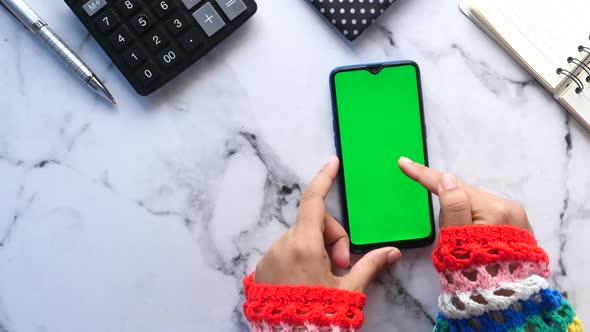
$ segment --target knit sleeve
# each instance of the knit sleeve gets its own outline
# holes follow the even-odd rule
[[[367,298],[365,294],[320,286],[294,286],[257,284],[253,279],[253,274],[243,279],[246,301],[243,306],[244,313],[250,324],[251,332],[315,332],[319,331],[326,332],[353,332],[360,328],[364,318],[362,310]]]
[[[568,301],[557,291],[550,288],[547,279],[551,273],[548,256],[529,231],[506,225],[470,225],[442,229],[438,245],[432,256],[442,287],[442,293],[439,298],[440,312],[435,331],[440,332],[510,331],[521,332],[582,332],[582,325]]]

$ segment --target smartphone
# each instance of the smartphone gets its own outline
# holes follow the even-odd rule
[[[427,190],[404,174],[398,167],[399,157],[404,156],[423,164],[428,165],[426,136],[419,67],[415,62],[404,61],[343,67],[336,68],[330,75],[336,149],[341,161],[340,180],[343,223],[349,235],[352,253],[363,253],[379,247],[392,246],[404,249],[430,246],[434,240],[435,233],[432,198]]]

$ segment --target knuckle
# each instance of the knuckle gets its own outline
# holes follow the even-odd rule
[[[517,223],[528,220],[527,213],[523,206],[515,202],[508,200],[503,200],[499,202],[495,210],[496,213],[503,221],[513,223]]]
[[[350,242],[350,238],[346,232],[344,230],[344,234],[338,238],[335,242],[335,243],[340,241],[346,245],[348,245]]]
[[[301,241],[296,241],[298,242],[295,242],[290,245],[290,249],[291,255],[292,255],[294,260],[299,261],[307,260],[308,259],[315,256],[314,255],[315,251],[312,247]]]
[[[368,259],[367,263],[371,268],[373,271],[377,271],[385,265],[385,262],[377,257],[375,256],[373,256]]]
[[[309,202],[314,200],[317,199],[319,194],[312,190],[310,190],[308,189],[303,192],[300,200],[302,205],[303,204],[306,202]]]
[[[297,254],[304,254],[309,252],[309,250],[308,246],[300,241],[297,241],[293,243],[291,247],[293,252]]]
[[[512,214],[510,206],[504,202],[501,202],[497,203],[494,209],[494,213],[498,219],[499,219],[503,222],[507,222],[510,221]]]
[[[318,193],[313,190],[309,189],[307,190],[305,190],[301,195],[301,199],[302,201],[307,200],[314,199],[318,197]]]
[[[514,204],[514,212],[515,218],[519,221],[528,220],[528,218],[526,210],[522,205],[515,203]]]
[[[513,203],[512,216],[512,223],[515,225],[526,228],[528,227],[528,215],[525,208],[521,205],[516,203]]]
[[[271,246],[265,255],[264,259],[265,258],[269,258],[276,257],[280,251],[280,245],[278,242],[271,245]]]
[[[425,178],[426,178],[424,173],[420,173],[415,176],[415,181],[422,184],[423,183],[425,183]]]
[[[462,199],[460,200],[453,201],[451,202],[447,202],[449,203],[442,207],[445,210],[449,213],[460,213],[471,210],[470,209],[470,202],[466,199]]]

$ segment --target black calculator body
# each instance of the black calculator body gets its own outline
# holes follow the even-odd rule
[[[145,97],[164,85],[202,57],[246,22],[257,11],[257,5],[254,0],[64,0],[104,50],[137,92]]]

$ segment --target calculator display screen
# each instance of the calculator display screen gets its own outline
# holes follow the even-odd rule
[[[398,167],[398,160],[402,155],[424,165],[427,161],[426,145],[418,66],[411,62],[405,62],[366,67],[341,68],[334,71],[331,79],[334,108],[336,141],[342,162],[342,180],[346,222],[353,246],[376,246],[394,243],[401,247],[417,247],[431,244],[434,235],[430,193],[419,184],[405,176]]]

